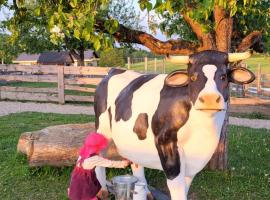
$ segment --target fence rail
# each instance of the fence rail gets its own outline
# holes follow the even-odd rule
[[[44,101],[58,102],[58,103],[63,104],[67,101],[88,102],[93,102],[94,99],[93,94],[95,91],[95,86],[99,84],[102,79],[108,72],[111,68],[99,67],[78,67],[43,65],[44,66],[36,65],[29,66],[21,65],[0,65],[0,81],[13,82],[21,82],[44,83],[42,82],[51,83],[56,83],[57,86],[53,88],[38,88],[28,87],[0,86],[0,99],[17,100]],[[253,83],[243,86],[232,84],[230,89],[232,97],[258,97],[264,99],[270,99],[270,74],[262,73],[259,63],[256,72],[256,79]],[[148,72],[150,68],[147,65],[151,60],[153,65],[151,69],[156,73],[164,73],[166,72],[164,61],[157,63],[157,59],[148,58],[146,59],[140,59],[145,61],[146,65],[142,66],[142,70],[137,70]],[[87,93],[86,96],[79,96],[76,92]],[[74,90],[76,94],[71,94]],[[130,63],[127,67],[130,68]]]
[[[30,66],[18,65],[0,65],[0,81],[11,82],[33,82],[40,83],[44,82],[49,83],[57,83],[57,87],[53,88],[44,88],[22,87],[0,86],[0,99],[17,100],[43,101],[58,102],[63,105],[66,101],[89,102],[93,102],[94,99],[93,94],[95,91],[94,87],[98,85],[102,79],[108,72],[111,68],[97,67],[80,67],[58,66],[54,66],[50,65],[46,66],[34,65]],[[90,93],[86,96],[81,96],[75,95],[65,94],[67,90]],[[92,85],[93,88],[87,87],[88,85]]]

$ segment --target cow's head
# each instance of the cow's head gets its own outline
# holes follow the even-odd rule
[[[195,108],[198,110],[215,112],[227,109],[227,103],[229,96],[229,82],[240,84],[246,84],[252,82],[255,78],[254,74],[250,71],[245,68],[236,68],[230,69],[228,66],[229,63],[241,60],[248,58],[251,54],[250,52],[240,53],[225,53],[211,50],[207,50],[199,53],[194,54],[190,56],[172,56],[168,57],[168,60],[174,63],[185,63],[189,65],[187,71],[182,71],[178,70],[171,73],[167,76],[165,80],[165,84],[171,87],[188,87],[189,95],[190,100]]]

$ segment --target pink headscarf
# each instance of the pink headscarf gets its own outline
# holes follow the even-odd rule
[[[96,153],[97,154],[102,150],[108,145],[108,140],[101,134],[94,132],[92,132],[88,134],[84,142],[84,144],[82,148],[80,150],[80,155],[82,158],[83,159],[87,158],[92,154]]]

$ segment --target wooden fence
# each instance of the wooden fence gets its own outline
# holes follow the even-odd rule
[[[15,82],[38,82],[57,83],[57,87],[53,88],[43,88],[23,87],[1,86],[0,89],[0,99],[17,100],[43,101],[58,102],[63,105],[66,101],[87,102],[93,102],[94,100],[93,94],[95,91],[95,86],[99,84],[102,79],[108,72],[110,68],[98,67],[84,67],[62,66],[54,66],[48,65],[44,66],[36,65],[29,66],[23,65],[0,65],[0,81]],[[90,93],[86,96],[70,95],[65,94],[65,90],[71,90]],[[91,88],[86,86],[91,85]]]

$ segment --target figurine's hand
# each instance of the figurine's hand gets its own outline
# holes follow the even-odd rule
[[[121,162],[122,168],[126,168],[130,163],[130,161],[128,160],[124,160],[122,161]]]

